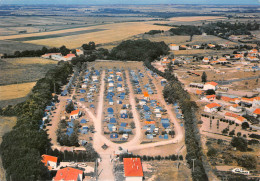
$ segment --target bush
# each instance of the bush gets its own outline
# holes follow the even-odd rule
[[[218,151],[214,148],[210,148],[207,153],[207,156],[212,157],[216,156],[217,152]]]
[[[255,156],[251,155],[248,155],[244,154],[244,155],[237,157],[236,156],[236,160],[238,164],[238,165],[244,167],[248,169],[255,169],[257,164],[257,160]]]
[[[233,137],[231,141],[231,144],[232,146],[237,148],[238,150],[243,151],[247,151],[247,140],[241,137]]]

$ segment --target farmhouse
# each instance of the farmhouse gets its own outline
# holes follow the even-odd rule
[[[208,57],[204,57],[202,60],[202,62],[207,63],[209,63],[209,58]]]
[[[207,105],[206,105],[204,109],[205,112],[209,112],[209,113],[213,112],[217,112],[220,107],[221,109],[221,105],[220,105],[216,103],[212,103]]]
[[[55,169],[57,168],[57,164],[58,158],[54,156],[47,155],[43,154],[45,155],[42,155],[42,162],[43,162],[45,166],[47,166],[49,170]]]
[[[82,181],[83,179],[83,172],[84,171],[80,170],[74,168],[68,167],[61,169],[57,171],[56,175],[53,179],[53,181]]]
[[[77,56],[74,55],[76,54],[66,54],[68,55],[64,56],[62,60],[67,61],[73,60],[71,59]]]
[[[169,46],[170,50],[179,50],[179,46],[175,44],[170,44]]]
[[[214,82],[208,82],[204,84],[203,90],[207,90],[211,89],[216,90],[217,88],[218,83]]]
[[[78,110],[75,110],[71,112],[70,115],[70,119],[78,119],[81,114],[82,113]]]
[[[143,171],[141,162],[140,158],[125,158],[123,159],[124,165],[124,172],[125,180],[128,181],[142,181],[143,179]]]

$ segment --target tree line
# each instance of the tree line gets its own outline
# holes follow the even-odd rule
[[[27,100],[14,106],[9,106],[1,111],[2,114],[7,116],[14,115],[18,116],[17,124],[14,126],[13,130],[7,133],[3,136],[2,143],[0,147],[0,152],[2,159],[4,169],[5,168],[7,176],[7,180],[17,181],[44,180],[51,179],[47,169],[41,161],[41,155],[47,152],[45,151],[50,149],[51,145],[47,133],[39,128],[44,113],[45,107],[53,101],[52,93],[53,93],[55,89],[58,94],[61,90],[61,86],[65,84],[69,75],[73,72],[72,65],[67,62],[60,62],[55,68],[48,71],[45,77],[39,80],[33,88],[31,94]]]

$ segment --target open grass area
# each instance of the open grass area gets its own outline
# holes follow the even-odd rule
[[[32,58],[22,58],[4,59],[0,60],[0,85],[5,85],[21,83],[30,82],[34,82],[43,77],[49,69],[53,68],[57,63],[57,61],[55,61],[34,57]]]
[[[0,86],[0,100],[4,100],[20,98],[24,97],[28,95],[35,84],[35,82],[30,82],[32,83],[13,84],[9,85]]]

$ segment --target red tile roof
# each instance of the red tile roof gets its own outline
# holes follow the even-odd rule
[[[123,160],[124,164],[124,168],[125,176],[128,177],[143,177],[143,171],[141,162],[140,158],[124,158]]]
[[[204,84],[206,85],[210,84],[209,85],[217,86],[219,84],[215,82],[208,82]]]
[[[259,115],[260,115],[260,108],[259,108],[255,109],[256,110],[252,113]]]
[[[48,162],[49,161],[58,163],[57,162],[58,158],[54,156],[47,155],[43,154],[45,155],[42,155],[42,161],[45,165],[46,167]]]
[[[205,106],[209,108],[221,107],[221,105],[216,103],[212,103]]]
[[[215,98],[216,98],[216,95],[209,95],[205,97],[208,99]]]
[[[230,112],[226,112],[225,115],[226,116],[233,117],[242,122],[247,119],[245,119],[245,118],[236,114]]]
[[[224,101],[229,102],[233,100],[232,98],[224,96],[221,96],[221,99]]]
[[[67,181],[77,181],[79,174],[83,174],[83,171],[69,167],[68,167],[58,170],[56,176],[54,177],[54,181],[58,181],[62,180]]]
[[[70,115],[78,115],[79,113],[79,109],[77,110],[75,110],[70,113]]]

